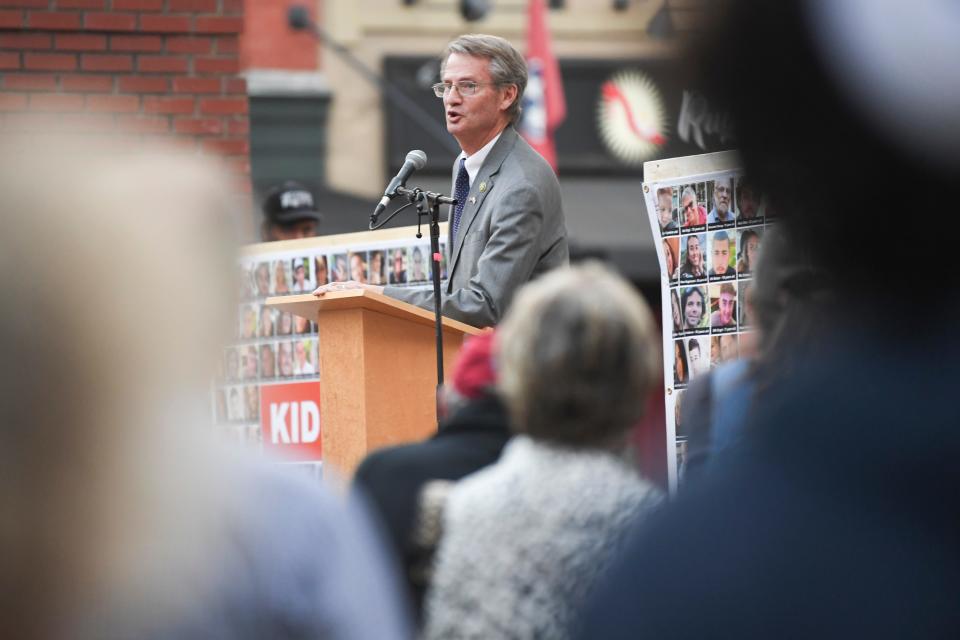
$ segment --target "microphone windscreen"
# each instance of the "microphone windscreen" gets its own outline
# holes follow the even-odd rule
[[[427,156],[423,150],[412,150],[406,155],[405,161],[412,163],[416,170],[421,170],[425,165],[427,161]]]

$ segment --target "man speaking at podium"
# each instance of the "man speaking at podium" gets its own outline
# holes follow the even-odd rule
[[[549,164],[515,132],[528,75],[525,60],[507,40],[491,35],[463,35],[447,45],[441,66],[441,81],[432,88],[443,101],[447,129],[463,149],[454,164],[452,194],[459,203],[450,210],[448,246],[448,279],[440,309],[444,315],[477,327],[496,325],[504,314],[519,286],[548,270],[568,264],[568,248],[558,180]],[[433,311],[433,287],[382,287],[344,281],[318,288],[315,295],[337,290],[363,287]]]

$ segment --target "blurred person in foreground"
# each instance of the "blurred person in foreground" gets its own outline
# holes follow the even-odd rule
[[[496,377],[491,353],[494,333],[490,332],[470,338],[464,343],[451,376],[451,383],[444,387],[446,414],[437,434],[423,442],[386,448],[372,453],[361,463],[354,477],[354,485],[367,495],[386,526],[395,550],[405,569],[415,610],[419,615],[429,575],[429,565],[436,540],[425,540],[418,532],[428,521],[423,490],[429,482],[439,480],[457,480],[495,462],[511,436],[506,411],[495,389]]]
[[[958,343],[956,287],[937,279],[900,269],[877,271],[876,250],[888,244],[891,227],[902,225],[903,209],[895,198],[874,201],[869,225],[853,216],[880,176],[894,176],[909,191],[912,211],[933,211],[960,176],[960,78],[954,70],[960,51],[960,24],[950,3],[848,2],[786,0],[774,3],[742,0],[717,6],[728,11],[711,22],[717,29],[704,37],[705,50],[693,64],[712,103],[730,113],[747,174],[767,196],[789,241],[807,247],[812,267],[825,273],[823,292],[785,310],[789,324],[764,388],[757,393],[743,442],[706,481],[679,496],[662,516],[641,526],[591,607],[582,630],[582,638],[951,638],[960,636],[960,520],[952,496],[960,492],[960,440],[956,404]],[[954,273],[955,256],[949,251],[932,253],[923,273]],[[890,293],[896,291],[898,307],[918,311],[889,316]],[[926,313],[931,298],[944,301],[942,313]],[[813,99],[797,102],[798,88]]]
[[[313,193],[303,185],[295,181],[289,180],[272,188],[265,197],[262,206],[263,220],[261,228],[261,240],[265,242],[306,238],[318,236],[322,216],[315,206]]]
[[[499,330],[497,357],[500,389],[517,435],[507,445],[498,463],[466,478],[452,489],[446,504],[433,581],[427,593],[425,638],[564,638],[597,579],[613,557],[631,520],[659,503],[660,492],[642,478],[628,453],[630,429],[642,419],[650,392],[659,381],[660,360],[656,325],[646,305],[624,280],[596,263],[552,272],[522,288]]]
[[[0,157],[0,196],[3,211],[13,211],[0,238],[0,287],[6,308],[0,319],[0,425],[0,464],[6,477],[0,492],[2,564],[0,568],[0,638],[406,638],[403,613],[390,590],[391,576],[362,513],[311,482],[288,474],[283,468],[215,441],[210,426],[210,378],[236,309],[229,274],[235,265],[234,201],[224,176],[209,160],[168,150],[145,153],[33,141],[28,149],[6,144]],[[97,286],[61,286],[66,272],[81,273]],[[182,322],[182,309],[191,309],[192,323]],[[140,269],[117,268],[136,261]]]
[[[775,225],[767,230],[767,244],[761,252],[748,300],[740,302],[751,306],[756,317],[756,343],[747,348],[742,358],[737,358],[737,337],[731,334],[713,337],[717,342],[717,366],[707,374],[690,385],[685,398],[686,414],[684,430],[688,435],[686,474],[681,480],[687,485],[707,470],[716,467],[730,450],[740,446],[747,435],[747,427],[756,392],[761,391],[777,377],[788,373],[789,353],[805,342],[812,348],[818,346],[816,325],[824,322],[823,316],[805,319],[797,309],[814,302],[823,305],[830,294],[825,274],[814,268],[804,247],[789,240]]]

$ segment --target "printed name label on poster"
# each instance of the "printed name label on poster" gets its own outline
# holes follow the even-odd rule
[[[261,423],[263,427],[263,448],[294,461],[320,461],[322,456],[321,424],[319,402],[320,392],[319,381],[261,386]]]

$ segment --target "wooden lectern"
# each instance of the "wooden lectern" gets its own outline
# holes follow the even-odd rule
[[[321,432],[324,465],[333,465],[341,474],[350,475],[368,451],[384,446],[420,440],[436,431],[436,360],[434,316],[431,312],[381,294],[357,289],[326,294],[322,299],[310,294],[267,298],[267,305],[316,321],[318,326]],[[481,330],[448,318],[443,318],[444,370],[447,378],[465,335],[477,335]]]

